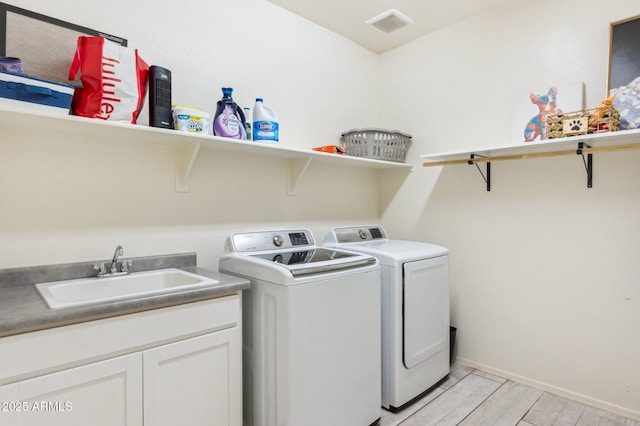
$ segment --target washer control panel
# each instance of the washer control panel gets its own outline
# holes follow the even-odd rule
[[[379,240],[383,240],[387,238],[386,233],[381,226],[361,226],[357,227],[334,228],[331,233],[333,240],[338,243],[348,243],[363,242]]]
[[[283,235],[277,234],[273,236],[273,242],[275,246],[280,247],[281,247],[284,242],[284,237],[281,236]]]
[[[316,245],[314,239],[310,231],[306,230],[284,230],[280,231],[267,231],[259,232],[237,233],[231,236],[232,245],[235,252],[250,252],[276,250],[281,250],[293,248],[303,248]]]

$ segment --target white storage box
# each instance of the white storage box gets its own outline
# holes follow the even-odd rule
[[[70,85],[48,81],[32,77],[0,71],[0,105],[5,105],[51,112],[63,114],[69,114],[74,87]]]

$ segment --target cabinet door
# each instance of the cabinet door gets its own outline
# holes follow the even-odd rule
[[[5,392],[0,387],[0,395],[14,402],[21,402],[20,426],[131,426],[142,425],[142,355],[138,353],[107,360],[22,381],[7,386]]]
[[[144,375],[144,397],[145,426],[164,426],[187,425],[191,426],[220,425],[240,426],[242,422],[241,356],[241,336],[239,326],[229,329],[213,333],[148,350],[143,353]]]
[[[20,426],[20,416],[23,406],[20,400],[19,391],[19,384],[9,384],[11,385],[0,386],[0,425],[5,426]]]

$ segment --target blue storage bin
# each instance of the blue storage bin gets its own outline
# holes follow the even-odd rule
[[[36,109],[64,114],[68,114],[70,109],[72,97],[74,92],[74,87],[70,85],[49,81],[27,76],[0,71],[0,105],[9,105],[23,108]]]

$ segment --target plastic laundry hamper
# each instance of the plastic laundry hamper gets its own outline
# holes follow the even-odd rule
[[[412,136],[398,131],[394,131],[372,128],[366,129],[353,129],[342,134],[343,139],[343,143],[347,150],[346,154],[352,156],[380,160],[399,162],[404,162],[406,154],[410,144]]]

